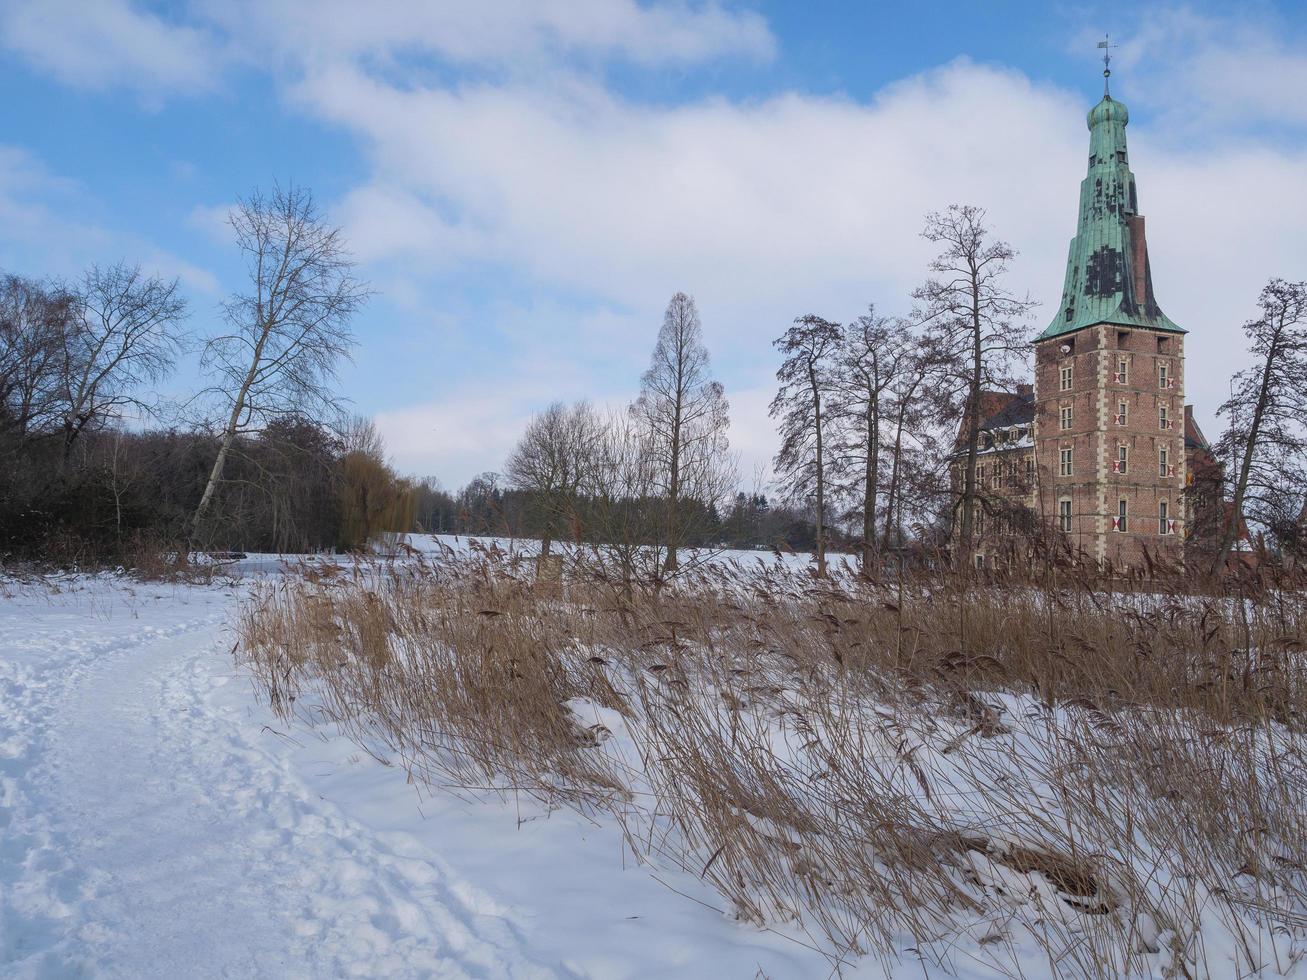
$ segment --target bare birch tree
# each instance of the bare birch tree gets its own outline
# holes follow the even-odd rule
[[[1215,450],[1225,463],[1232,504],[1210,572],[1215,576],[1222,571],[1245,518],[1274,533],[1296,525],[1304,511],[1307,477],[1307,282],[1290,282],[1273,278],[1259,295],[1260,315],[1242,327],[1257,363],[1233,376],[1230,397],[1217,411],[1230,421]]]
[[[950,399],[961,417],[965,456],[962,462],[961,491],[953,510],[960,509],[958,554],[970,556],[974,538],[974,508],[977,497],[976,473],[982,410],[981,393],[988,387],[1008,390],[1016,383],[1011,369],[1023,362],[1031,346],[1026,338],[1026,318],[1035,304],[1010,293],[1003,283],[1010,262],[1018,253],[1006,242],[991,239],[983,208],[954,204],[944,212],[928,213],[923,238],[944,248],[929,267],[933,274],[912,296],[925,306],[919,314],[940,354],[939,394]]]
[[[119,264],[108,268],[92,267],[74,294],[71,322],[62,332],[63,348],[61,426],[65,456],[83,431],[132,410],[149,411],[152,406],[141,389],[165,376],[171,370],[180,345],[179,325],[186,315],[186,301],[179,295],[178,282],[145,275],[140,268]]]
[[[249,275],[249,290],[230,296],[223,309],[229,330],[206,341],[201,364],[220,379],[210,391],[224,408],[218,452],[190,526],[193,539],[211,502],[236,439],[243,434],[258,431],[273,417],[297,413],[326,419],[339,414],[341,402],[333,387],[338,363],[349,355],[355,342],[349,325],[369,295],[366,288],[354,275],[354,264],[346,249],[339,229],[327,225],[308,190],[290,185],[266,196],[257,191],[239,203],[228,216]]]
[[[666,551],[663,570],[673,574],[679,566],[678,552],[693,529],[687,527],[686,500],[702,503],[704,511],[721,502],[734,484],[734,472],[727,454],[728,405],[721,384],[711,378],[709,356],[702,339],[702,329],[694,298],[678,291],[668,304],[649,367],[642,378],[642,390],[631,411],[648,430],[658,473],[658,491],[665,497],[666,512],[663,535]]]
[[[827,407],[836,390],[834,378],[843,340],[840,325],[814,315],[807,315],[795,319],[795,325],[773,343],[786,357],[776,375],[781,385],[769,409],[771,417],[779,420],[781,447],[774,459],[776,472],[786,491],[793,498],[813,501],[815,513],[817,575],[826,576],[827,444],[831,422]]]
[[[581,402],[569,408],[560,402],[554,402],[533,418],[508,459],[505,474],[513,488],[530,493],[532,504],[542,512],[541,558],[548,558],[553,540],[562,532],[565,522],[573,512],[579,495],[594,466],[601,433],[600,424],[589,404]]]

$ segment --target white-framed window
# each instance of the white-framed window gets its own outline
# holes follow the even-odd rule
[[[1168,362],[1162,361],[1158,363],[1158,378],[1159,388],[1163,389],[1167,389],[1171,387]]]
[[[1128,360],[1124,357],[1119,357],[1116,363],[1115,382],[1123,385],[1128,382]]]
[[[1072,367],[1069,363],[1060,367],[1060,391],[1072,391],[1073,381]]]
[[[1125,426],[1128,420],[1128,403],[1123,400],[1118,402],[1117,411],[1115,418],[1116,425]]]
[[[1128,447],[1121,443],[1118,447],[1117,457],[1113,466],[1113,471],[1120,474],[1124,474],[1127,472],[1128,458]]]
[[[1033,455],[1026,457],[1025,464],[1025,469],[1026,479],[1028,483],[1033,484],[1035,475],[1035,461]]]
[[[1001,488],[1003,480],[1003,474],[1004,464],[1000,461],[994,463],[992,479],[992,488],[997,489]]]
[[[1072,469],[1073,449],[1069,448],[1063,448],[1059,450],[1059,476],[1068,477],[1072,475]]]
[[[984,486],[987,470],[986,464],[978,464],[976,474],[976,485],[982,487]]]
[[[1062,532],[1069,533],[1072,529],[1072,502],[1070,498],[1062,498],[1059,502],[1058,507],[1059,527]]]
[[[1125,533],[1128,529],[1128,501],[1124,498],[1119,498],[1117,513],[1113,518],[1112,523],[1112,530]]]
[[[1159,535],[1166,535],[1171,534],[1171,526],[1169,518],[1168,503],[1165,499],[1159,502]]]
[[[1073,410],[1071,405],[1065,405],[1060,407],[1060,428],[1063,430],[1068,430],[1072,428],[1073,416]]]
[[[974,556],[975,560],[975,565],[976,569],[981,570],[985,568],[985,558],[984,554],[978,553]]]
[[[1171,421],[1169,417],[1169,413],[1168,406],[1163,403],[1159,403],[1158,409],[1159,427],[1162,431],[1171,428]]]
[[[1158,455],[1158,472],[1159,478],[1165,478],[1171,475],[1169,471],[1169,450],[1166,448],[1159,448]]]

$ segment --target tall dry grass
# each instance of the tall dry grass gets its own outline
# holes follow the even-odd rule
[[[241,653],[274,709],[289,717],[307,692],[321,711],[361,742],[400,757],[417,780],[462,792],[520,794],[619,820],[631,846],[711,882],[740,919],[778,928],[823,950],[837,969],[861,956],[922,957],[953,970],[973,959],[1016,977],[1033,968],[1052,976],[1238,976],[1291,971],[1307,950],[1307,601],[1282,592],[1242,598],[1156,593],[1110,594],[1081,582],[1061,589],[963,584],[944,579],[874,584],[849,576],[822,581],[775,566],[705,568],[672,586],[646,589],[579,565],[538,585],[528,563],[484,553],[291,580],[263,590],[243,613]]]

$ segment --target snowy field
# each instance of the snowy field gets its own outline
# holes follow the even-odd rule
[[[233,668],[230,620],[246,585],[147,585],[104,575],[5,585],[0,604],[0,977],[544,977],[827,976],[825,959],[787,938],[738,924],[712,907],[718,898],[708,887],[676,871],[624,864],[620,832],[567,813],[419,794],[401,771],[324,729],[285,731]]]
[[[231,566],[232,579],[201,585],[139,583],[120,576],[59,576],[24,583],[0,579],[0,977],[828,977],[935,977],[941,971],[916,960],[908,943],[892,968],[871,956],[833,970],[829,959],[781,922],[764,929],[737,920],[702,877],[644,855],[636,862],[616,822],[543,806],[525,797],[504,802],[471,792],[421,790],[395,759],[368,753],[329,724],[311,724],[315,701],[306,697],[298,724],[288,725],[257,699],[250,677],[234,666],[234,617],[251,590],[299,573],[273,556],[251,556]],[[1301,947],[1286,939],[1258,954],[1271,975],[1303,976]],[[968,980],[1012,975],[987,966],[967,948],[977,937],[960,935],[953,971]],[[808,557],[726,552],[713,560],[804,567]],[[465,553],[468,539],[411,538],[409,545],[432,559],[448,546]],[[1027,978],[1051,976],[1046,962],[1022,956],[1017,966]],[[475,547],[524,548],[523,543],[484,540]],[[1023,875],[1004,884],[1029,887]]]

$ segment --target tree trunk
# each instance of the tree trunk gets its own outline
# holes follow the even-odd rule
[[[226,460],[240,425],[240,417],[245,408],[245,403],[258,372],[264,349],[271,330],[271,323],[265,320],[259,339],[255,347],[250,367],[236,396],[223,436],[221,445],[201,499],[192,518],[188,537],[189,543],[193,545],[201,521],[209,506],[223,471]]]
[[[235,436],[234,427],[224,431],[224,435],[216,458],[201,499],[192,518],[190,530],[188,537],[190,545],[194,545],[200,522],[209,506],[217,484],[221,478],[227,456]]]
[[[1269,347],[1266,359],[1264,363],[1257,401],[1249,428],[1232,502],[1232,513],[1209,572],[1213,579],[1221,574],[1238,535],[1247,487],[1268,397],[1269,388],[1279,348],[1277,335]]]
[[[819,577],[826,577],[827,572],[824,530],[824,470],[822,421],[820,392],[814,368],[809,364],[809,378],[813,399],[815,434],[816,517],[816,545],[817,573]]]
[[[904,423],[904,412],[901,408],[896,419],[896,432],[892,457],[890,480],[887,490],[887,505],[882,540],[887,546],[893,539],[891,535],[896,526],[894,519],[898,503],[902,445],[902,431]]]
[[[967,453],[964,476],[961,529],[961,548],[964,566],[970,567],[973,562],[972,556],[974,541],[974,503],[976,499],[976,473],[980,425],[980,402],[983,359],[982,350],[982,329],[976,276],[973,270],[972,283],[972,368],[970,381],[967,417]]]
[[[868,399],[865,421],[867,433],[867,446],[864,476],[864,496],[862,566],[863,574],[869,578],[877,549],[875,519],[876,502],[879,494],[879,426],[877,397],[873,396]]]
[[[668,496],[667,553],[664,570],[669,575],[678,570],[680,462],[682,427],[684,374],[683,363],[683,345],[678,343],[676,394],[672,424]]]

